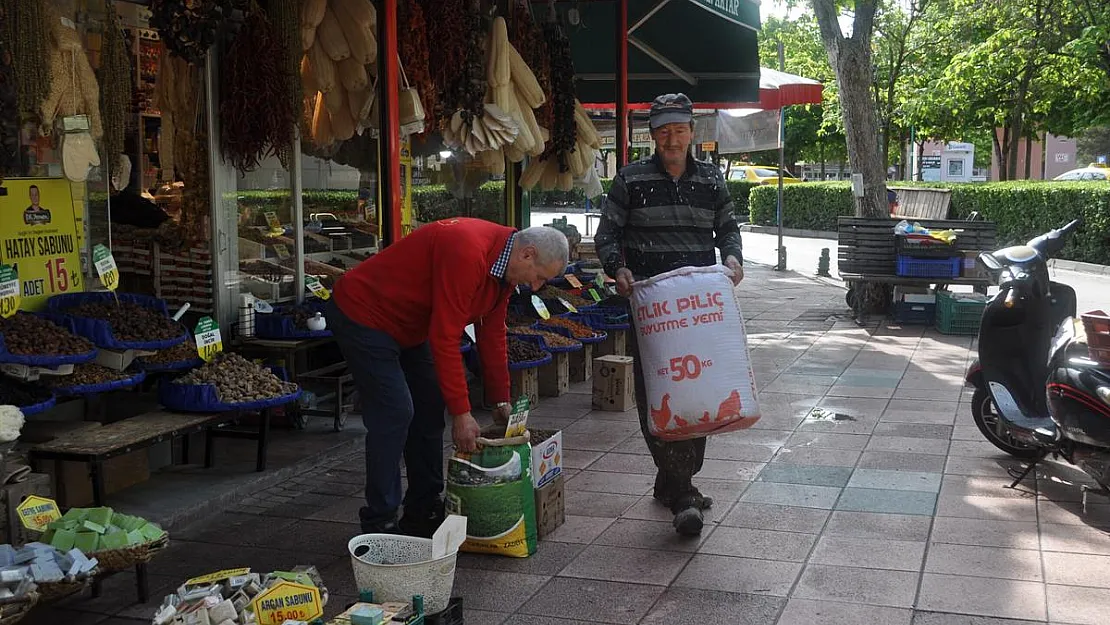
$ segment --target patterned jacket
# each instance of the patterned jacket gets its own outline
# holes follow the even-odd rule
[[[613,278],[620,267],[627,267],[637,279],[643,279],[684,266],[709,266],[716,263],[715,248],[720,249],[722,260],[731,254],[742,262],[742,243],[733,205],[722,174],[712,163],[698,161],[689,155],[686,171],[677,181],[671,177],[657,155],[628,165],[619,171],[603,204],[601,221],[595,238],[596,250],[607,274]]]

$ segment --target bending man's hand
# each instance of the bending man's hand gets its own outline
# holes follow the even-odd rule
[[[732,279],[734,286],[738,286],[744,277],[744,272],[741,262],[734,256],[730,255],[725,260],[724,265],[733,272]]]
[[[615,276],[617,292],[620,295],[624,297],[629,297],[632,292],[632,285],[635,281],[632,272],[626,268],[622,268],[617,271]]]
[[[477,445],[476,441],[480,434],[480,428],[477,422],[468,411],[467,413],[452,417],[452,429],[453,441],[457,451],[468,453],[476,451]]]

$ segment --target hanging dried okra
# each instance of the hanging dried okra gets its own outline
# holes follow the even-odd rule
[[[49,92],[51,85],[48,44],[51,37],[44,0],[0,0],[4,9],[3,34],[12,57],[20,112],[39,114],[41,104]]]

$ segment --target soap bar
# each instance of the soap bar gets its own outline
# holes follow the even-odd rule
[[[128,535],[121,531],[118,532],[106,534],[100,537],[99,542],[99,549],[105,550],[114,549],[121,549],[128,546]]]
[[[82,525],[84,529],[100,534],[105,533],[106,528],[102,525],[95,522],[91,520],[86,520]]]
[[[99,537],[96,533],[82,531],[77,533],[74,543],[74,546],[86,554],[97,551],[99,542]]]
[[[16,550],[9,544],[0,545],[0,566],[9,566],[15,563]]]
[[[357,607],[348,614],[350,621],[352,625],[380,625],[383,619],[384,613],[381,608],[367,605],[362,605]]]
[[[101,507],[97,508],[92,508],[87,510],[86,520],[103,527],[107,527],[111,524],[113,515],[113,509],[106,507]]]
[[[83,522],[86,519],[87,509],[79,508],[70,508],[62,517],[63,521]]]
[[[132,530],[128,532],[123,532],[122,529],[119,533],[125,536],[128,544],[131,545],[138,545],[146,542],[146,539],[140,530]]]
[[[61,529],[56,531],[53,539],[51,543],[55,548],[61,551],[68,551],[74,548],[76,536],[76,532],[64,529]]]
[[[226,620],[235,620],[237,616],[237,612],[233,604],[230,600],[226,599],[208,609],[210,623],[221,623]]]
[[[159,539],[164,535],[164,531],[158,526],[147,522],[140,529],[143,536],[149,541],[153,541]]]

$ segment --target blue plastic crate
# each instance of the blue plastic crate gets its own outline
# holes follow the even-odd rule
[[[895,302],[893,306],[893,317],[896,322],[904,324],[927,325],[932,325],[936,314],[936,304],[901,302]]]
[[[915,258],[902,255],[898,255],[896,259],[896,274],[901,277],[944,278],[956,278],[960,276],[962,258],[958,257],[938,259],[926,258]]]

